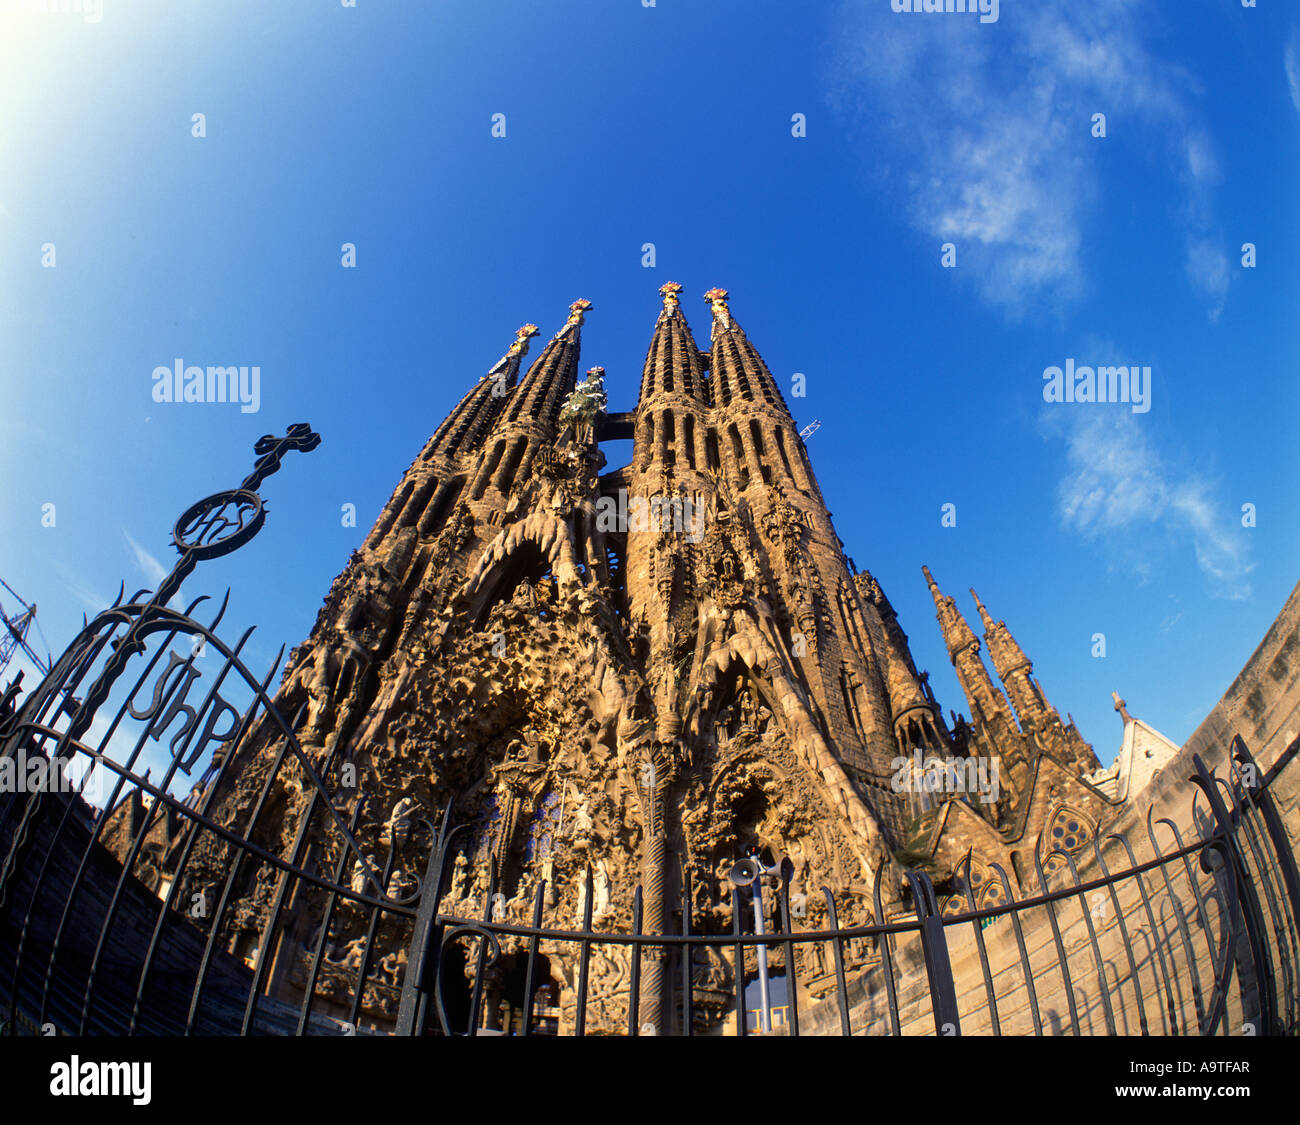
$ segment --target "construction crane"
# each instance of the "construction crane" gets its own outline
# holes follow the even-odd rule
[[[4,671],[17,649],[21,648],[43,676],[49,672],[51,663],[47,642],[36,618],[37,606],[26,602],[1,578],[0,584],[22,607],[22,611],[11,617],[0,601],[0,622],[4,623],[0,634],[0,674]],[[33,624],[46,648],[46,655],[42,658],[27,640],[28,631]]]
[[[800,438],[805,440],[817,431],[821,426],[820,420],[814,419],[811,423],[800,431]]]

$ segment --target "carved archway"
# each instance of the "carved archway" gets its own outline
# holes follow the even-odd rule
[[[548,605],[554,601],[554,591],[546,589],[554,582],[550,560],[544,556],[536,543],[526,539],[508,554],[501,557],[485,579],[470,618],[471,628],[477,630],[482,629],[495,606],[506,602],[521,601],[527,610],[544,619],[548,616]]]
[[[879,825],[850,782],[848,776],[817,727],[799,687],[789,674],[783,658],[757,629],[748,629],[717,643],[701,665],[684,711],[687,725],[703,751],[707,749],[706,727],[721,693],[724,700],[731,679],[741,664],[747,679],[760,694],[793,757],[801,765],[800,774],[808,779],[820,803],[843,817],[845,837],[860,866],[862,879],[869,886],[876,870],[889,856]]]
[[[524,520],[513,523],[488,545],[465,581],[457,600],[470,620],[478,625],[486,616],[491,603],[501,599],[495,596],[511,578],[516,567],[522,567],[524,573],[536,568],[538,556],[545,564],[539,575],[549,570],[556,580],[558,597],[566,597],[575,586],[581,585],[571,533],[566,523],[545,513],[535,513]],[[518,559],[511,558],[518,552],[523,552]]]

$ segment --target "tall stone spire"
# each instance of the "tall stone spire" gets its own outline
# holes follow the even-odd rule
[[[644,363],[636,414],[637,471],[645,476],[646,494],[679,479],[694,494],[699,492],[708,472],[718,466],[717,437],[707,424],[708,385],[704,360],[679,304],[680,283],[668,282],[659,288],[663,304]]]
[[[969,592],[975,602],[985,630],[985,638],[991,658],[1000,676],[1004,679],[1008,675],[1023,668],[1031,668],[1031,663],[1010,632],[1004,620],[994,621],[973,587]]]
[[[513,392],[494,425],[468,493],[469,499],[506,506],[516,484],[527,479],[538,451],[552,445],[557,435],[559,412],[577,383],[581,345],[580,335],[585,313],[593,307],[589,300],[580,299],[572,303],[566,323],[546,345]]]
[[[1046,702],[1032,677],[1032,665],[1006,626],[1005,621],[994,621],[975,591],[971,588],[970,593],[976,604],[984,627],[985,638],[990,658],[1023,727],[1028,730],[1039,729],[1059,718]]]
[[[1047,699],[1033,673],[1032,663],[1016,641],[1003,620],[994,621],[975,591],[971,589],[985,629],[985,638],[991,659],[1024,731],[1033,735],[1039,745],[1053,753],[1058,759],[1074,765],[1083,772],[1090,772],[1100,766],[1090,744],[1085,742],[1072,721],[1065,723]]]
[[[838,544],[802,440],[772,374],[730,311],[728,290],[713,287],[704,295],[712,310],[711,347],[709,354],[711,401],[716,411],[716,434],[723,470],[733,490],[741,494],[760,484],[786,492],[802,494],[809,503],[810,518],[815,528],[833,544]]]
[[[516,386],[521,362],[528,350],[530,339],[539,333],[536,324],[526,324],[517,330],[516,338],[505,355],[472,387],[435,432],[426,447],[421,459],[449,457],[459,453],[471,453],[481,447],[487,432],[511,390]]]
[[[644,364],[639,399],[639,404],[647,404],[669,394],[686,402],[707,406],[707,382],[705,365],[680,305],[681,284],[669,281],[659,288],[663,304]]]
[[[506,354],[475,383],[437,429],[397,485],[364,545],[364,551],[376,551],[385,558],[395,551],[394,561],[399,563],[410,554],[411,541],[415,535],[426,535],[442,521],[463,492],[467,474],[476,466],[485,441],[517,383],[519,368],[539,328],[531,323],[520,327]]]
[[[835,832],[881,861],[885,823],[901,844],[906,799],[890,791],[891,763],[898,753],[879,669],[868,655],[858,660],[848,621],[856,604],[841,550],[812,480],[797,433],[761,360],[730,316],[721,290],[710,291],[714,317],[711,353],[700,352],[680,304],[681,285],[669,281],[658,290],[662,302],[644,365],[634,424],[636,446],[632,464],[615,475],[649,519],[629,518],[626,545],[629,632],[648,679],[646,715],[655,738],[654,778],[678,778],[663,794],[643,843],[646,927],[655,927],[663,872],[671,873],[666,841],[678,830],[689,848],[698,846],[697,822],[675,802],[709,777],[718,777],[742,746],[762,743],[764,755],[799,755],[788,760],[791,776],[813,802],[827,802]],[[868,806],[863,796],[869,787],[876,805]]]
[[[928,567],[923,565],[922,569],[934,601],[941,630],[953,664],[961,671],[959,662],[968,652],[978,658],[980,643],[955,604],[955,599],[950,596],[943,595]],[[985,670],[983,676],[992,691],[996,691]],[[980,660],[981,671],[983,666]]]
[[[571,303],[569,316],[565,324],[547,344],[511,398],[498,428],[522,422],[554,426],[563,401],[576,385],[580,350],[580,332],[586,312],[592,308],[592,303],[584,298]]]
[[[763,360],[731,313],[728,290],[714,287],[704,295],[712,310],[711,353],[715,405],[724,406],[746,402],[765,403],[789,417],[789,412],[774,379]]]
[[[980,736],[980,749],[1002,763],[1004,804],[1014,805],[1028,783],[1028,755],[1012,710],[1005,696],[994,684],[980,655],[980,642],[957,607],[953,598],[942,593],[928,567],[923,565],[922,569],[936,607],[936,613],[951,660],[972,712],[972,719]]]

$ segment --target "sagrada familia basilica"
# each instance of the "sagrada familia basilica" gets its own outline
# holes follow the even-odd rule
[[[339,790],[338,806],[375,850],[417,815],[435,818],[450,805],[461,832],[441,911],[481,918],[490,895],[498,917],[523,921],[543,880],[546,926],[574,930],[590,908],[594,928],[629,933],[638,885],[643,933],[731,932],[728,868],[743,854],[792,863],[791,900],[809,929],[826,927],[823,886],[833,889],[841,927],[872,922],[878,889],[886,916],[907,909],[903,868],[926,870],[944,901],[964,910],[964,872],[981,907],[1003,893],[988,864],[999,863],[1032,894],[1035,863],[1085,848],[1177,749],[1118,705],[1125,722],[1124,750],[1111,770],[1049,700],[1009,627],[972,595],[982,641],[956,600],[922,567],[967,710],[946,719],[880,582],[850,560],[833,526],[798,429],[771,372],[733,315],[725,289],[705,293],[711,324],[704,348],[691,333],[677,283],[666,284],[632,413],[607,412],[602,367],[580,370],[581,333],[592,303],[580,299],[531,365],[524,362],[538,327],[524,325],[504,356],[473,384],[415,458],[363,544],[334,583],[309,638],[293,652],[276,702],[321,775]],[[236,749],[244,759],[208,802],[218,823],[238,825],[257,802],[270,803],[259,823],[298,832],[311,794],[276,775],[278,737],[271,728]],[[627,998],[627,964],[597,947],[592,954],[592,1021],[618,1022]],[[264,928],[274,888],[256,883],[238,888],[226,947],[239,956]],[[644,1020],[667,1018],[673,981],[662,961],[649,957],[640,981]],[[370,1018],[391,1016],[405,946],[380,932],[375,948],[394,984],[366,998]],[[712,981],[718,1014],[730,1003],[725,964],[695,964],[696,1002],[707,1015]],[[221,884],[226,856],[211,842],[185,874],[194,886]],[[320,921],[306,908],[288,930],[306,965]],[[800,980],[829,979],[816,942],[800,949]],[[601,442],[633,439],[628,466],[606,473]],[[549,970],[561,986],[573,972],[553,951]],[[489,987],[508,990],[510,947]],[[263,827],[265,847],[281,853],[293,842]],[[332,963],[327,957],[314,986],[328,991]],[[416,873],[394,871],[390,894]],[[289,957],[286,989],[303,975]],[[866,953],[847,943],[848,969]],[[351,953],[335,949],[341,980]]]

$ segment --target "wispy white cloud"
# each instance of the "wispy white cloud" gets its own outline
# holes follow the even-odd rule
[[[136,565],[150,582],[156,585],[165,577],[168,572],[156,558],[133,538],[127,530],[122,528],[123,536],[130,550]]]
[[[1141,417],[1108,406],[1075,406],[1051,413],[1046,425],[1064,438],[1067,467],[1057,491],[1061,523],[1089,539],[1104,541],[1121,565],[1149,577],[1167,560],[1169,551],[1190,550],[1217,595],[1240,600],[1251,596],[1248,574],[1254,569],[1238,515],[1229,504],[1215,498],[1213,483],[1201,475],[1169,463],[1155,450]]]
[[[65,580],[64,586],[68,593],[93,616],[109,606],[110,600],[105,598],[89,587],[75,580]]]
[[[1104,193],[1097,144],[1125,144],[1163,160],[1179,200],[1174,217],[1185,229],[1185,273],[1215,318],[1223,305],[1231,274],[1213,220],[1213,195],[1220,176],[1215,152],[1196,107],[1199,88],[1193,75],[1149,50],[1138,10],[1121,0],[1094,0],[1086,5],[1034,3],[996,25],[984,26],[963,16],[917,19],[891,12],[888,5],[846,5],[831,98],[847,119],[872,130],[867,147],[880,180],[902,200],[908,219],[926,234],[958,243],[961,264],[975,272],[983,298],[1018,318],[1031,300],[1066,300],[1081,292],[1085,264],[1081,251],[1091,225],[1106,222],[1097,205]],[[1097,111],[1108,116],[1108,140],[1093,140],[1089,125]]]
[[[155,590],[169,572],[169,568],[165,567],[146,549],[135,540],[123,526],[122,532],[130,552],[137,567],[145,577],[151,587]],[[169,603],[174,607],[183,604],[182,593],[179,588]]]
[[[76,574],[61,562],[53,561],[53,567],[61,579],[65,590],[77,602],[92,616],[108,607],[112,599],[104,596],[98,591],[87,585],[80,575]]]
[[[1283,59],[1291,99],[1296,109],[1300,112],[1300,29],[1294,30],[1284,50]]]
[[[1201,236],[1189,237],[1187,248],[1186,267],[1187,275],[1193,283],[1209,300],[1209,317],[1212,322],[1217,321],[1222,311],[1230,283],[1230,269],[1227,254],[1218,240]]]

